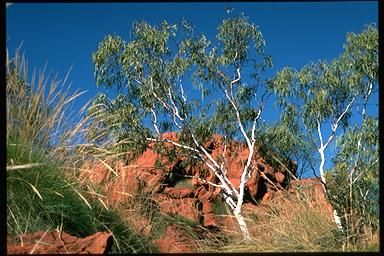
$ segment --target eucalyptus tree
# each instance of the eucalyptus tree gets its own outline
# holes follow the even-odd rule
[[[330,194],[329,198],[337,211],[343,216],[342,223],[345,228],[346,246],[355,245],[363,238],[367,236],[371,236],[378,230],[379,224],[379,151],[378,138],[379,134],[378,125],[378,119],[373,117],[368,117],[364,120],[362,125],[355,125],[346,132],[337,142],[339,146],[336,155],[332,159],[334,166],[326,175]]]
[[[360,106],[360,110],[365,114],[367,102],[377,86],[378,62],[378,36],[377,29],[373,26],[367,26],[361,34],[357,35],[352,33],[347,36],[347,42],[344,46],[344,51],[339,57],[329,62],[321,61],[308,64],[298,71],[288,67],[283,68],[268,83],[269,87],[275,92],[278,97],[277,104],[286,112],[294,113],[295,121],[301,124],[302,132],[310,138],[309,142],[317,149],[320,159],[318,170],[326,192],[326,183],[324,166],[327,160],[325,152],[336,137],[341,136],[340,129],[345,130],[350,123],[353,107]],[[335,210],[334,215],[336,223],[342,228],[340,220]],[[356,144],[358,150],[361,146],[361,141]],[[325,125],[328,129],[324,130]]]
[[[356,242],[357,238],[361,235],[361,231],[364,225],[368,225],[373,230],[377,229],[378,225],[378,186],[379,182],[378,177],[379,169],[378,154],[379,150],[378,139],[378,121],[377,117],[369,116],[367,108],[373,95],[377,97],[378,82],[378,32],[376,28],[372,26],[368,26],[361,34],[350,33],[347,39],[346,50],[343,56],[355,72],[355,74],[360,80],[357,90],[359,96],[355,104],[357,117],[360,121],[355,124],[339,139],[337,144],[339,145],[336,156],[332,159],[334,164],[328,178],[332,183],[329,187],[331,194],[330,198],[333,202],[336,208],[345,216],[344,223],[347,233],[348,241]]]
[[[105,116],[112,115],[112,119],[100,118],[100,127],[109,127],[122,138],[135,140],[139,144],[171,145],[178,149],[178,153],[189,159],[202,162],[210,172],[216,176],[217,182],[204,181],[221,189],[221,194],[231,209],[239,224],[244,239],[249,241],[250,237],[242,211],[246,182],[257,169],[252,160],[256,147],[256,133],[258,124],[268,93],[264,88],[261,78],[262,71],[271,66],[271,57],[264,52],[265,41],[258,27],[242,15],[233,15],[223,21],[218,27],[218,31],[214,41],[210,42],[204,34],[196,35],[192,24],[184,20],[179,24],[170,24],[165,21],[159,26],[153,26],[144,21],[134,22],[131,37],[127,42],[117,35],[108,35],[103,39],[93,57],[97,85],[109,88],[117,88],[117,100],[110,100],[106,95],[100,94],[93,104],[90,114],[96,117],[101,113]],[[215,133],[222,134],[224,150],[228,141],[236,138],[244,141],[248,149],[248,156],[243,168],[239,186],[235,187],[226,175],[228,168],[225,150],[223,156],[213,158],[204,144]],[[176,131],[179,137],[175,139],[162,136],[166,131]]]

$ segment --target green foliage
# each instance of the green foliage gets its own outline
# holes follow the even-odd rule
[[[378,78],[378,32],[377,28],[373,25],[369,25],[359,34],[349,33],[347,37],[347,42],[344,47],[345,51],[343,57],[347,59],[346,61],[350,66],[351,70],[356,70],[355,74],[357,82],[357,92],[362,93],[366,92],[366,88],[363,81],[374,83]]]
[[[267,82],[269,89],[274,91],[277,96],[277,106],[282,110],[280,119],[273,128],[267,131],[267,137],[284,138],[273,142],[277,148],[281,148],[292,156],[297,148],[304,148],[297,159],[301,160],[307,158],[308,166],[312,166],[315,159],[311,156],[314,150],[327,143],[325,137],[322,145],[317,144],[317,126],[323,124],[329,124],[333,131],[332,136],[337,135],[336,130],[339,125],[344,129],[348,128],[353,106],[359,105],[362,109],[372,93],[376,91],[377,83],[378,57],[377,53],[378,47],[377,29],[373,26],[368,26],[358,35],[352,33],[347,36],[347,42],[344,46],[344,52],[337,58],[329,62],[321,61],[304,66],[301,70],[297,71],[287,67],[278,72],[274,77]]]
[[[282,163],[293,173],[299,177],[315,163],[316,159],[313,144],[308,143],[309,139],[302,132],[296,122],[292,120],[295,116],[294,114],[288,116],[286,111],[282,118],[273,125],[264,124],[260,126],[257,139],[257,143],[260,153],[267,162],[276,170],[282,169]],[[301,170],[299,170],[294,166],[292,160],[296,164],[300,163]],[[279,161],[274,158],[278,157]],[[287,178],[291,178],[289,174]]]
[[[108,141],[109,143],[108,149],[113,153],[125,152],[129,149],[136,149],[133,153],[138,154],[142,153],[146,146],[145,141],[145,137],[148,136],[149,131],[142,127],[138,120],[140,113],[134,105],[129,103],[125,97],[120,93],[116,98],[117,99],[111,100],[107,95],[99,93],[95,98],[88,110],[88,117],[90,121],[86,131],[87,140],[98,145],[105,145]]]
[[[226,65],[234,63],[238,67],[244,63],[248,58],[250,49],[254,48],[258,54],[263,54],[263,47],[265,43],[261,33],[254,24],[249,23],[246,17],[238,16],[240,17],[234,17],[224,20],[222,24],[219,27],[219,31],[217,37],[218,40],[222,46],[222,55],[218,62]]]
[[[314,129],[317,125],[317,122],[325,122],[329,120],[333,121],[337,119],[350,101],[352,100],[353,96],[350,92],[349,85],[344,77],[340,77],[343,75],[337,59],[330,63],[322,62],[309,64],[299,71],[295,71],[286,68],[279,72],[269,83],[271,87],[279,97],[278,103],[283,109],[283,115],[288,112],[288,116],[293,115],[289,113],[292,109],[292,105],[297,111],[295,116],[303,117],[302,123],[310,130]]]
[[[54,229],[62,224],[66,232],[79,236],[84,236],[92,234],[96,231],[91,217],[92,212],[76,192],[76,188],[61,177],[62,174],[58,173],[52,168],[45,167],[43,168],[32,168],[27,171],[23,170],[7,172],[7,197],[8,215],[7,222],[9,234],[16,235],[20,233],[27,233],[41,230]],[[36,190],[32,189],[32,184]]]
[[[83,232],[93,232],[90,224],[92,222],[88,215],[89,211],[84,203],[74,190],[70,183],[66,182],[51,161],[45,161],[47,166],[25,170],[7,171],[7,199],[8,215],[7,219],[8,233],[14,235],[21,233],[34,232],[40,230],[53,229],[59,226],[62,222],[70,233],[80,235],[88,235]],[[39,154],[36,150],[31,150],[30,154],[31,158],[25,159],[23,155],[19,155],[18,149],[8,145],[7,162],[14,162],[25,163],[38,161],[39,163],[43,158],[43,154]],[[79,225],[72,225],[78,221]]]

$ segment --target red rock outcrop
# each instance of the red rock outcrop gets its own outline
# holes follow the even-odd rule
[[[151,198],[161,213],[182,216],[205,228],[222,228],[238,229],[238,225],[233,216],[217,216],[213,213],[211,201],[219,196],[221,189],[208,184],[200,179],[203,179],[215,183],[219,182],[214,173],[201,162],[194,165],[185,165],[185,157],[176,158],[171,162],[165,157],[153,151],[154,143],[151,143],[146,151],[128,166],[119,161],[114,164],[107,161],[109,167],[102,163],[97,163],[94,169],[91,163],[83,168],[87,170],[81,176],[84,181],[88,180],[105,188],[106,204],[122,204],[132,199],[138,194],[151,193]],[[268,204],[273,203],[279,198],[287,198],[290,193],[298,193],[303,190],[313,202],[321,205],[326,214],[332,214],[333,208],[327,200],[319,180],[313,179],[306,179],[299,181],[290,181],[292,188],[287,191],[288,173],[285,169],[274,170],[260,155],[257,148],[251,162],[253,172],[246,185],[246,196],[243,206],[243,212],[246,217],[256,214],[258,219],[267,218]],[[249,150],[245,145],[239,142],[231,142],[224,145],[221,136],[214,135],[212,139],[204,144],[211,156],[215,159],[219,159],[224,156],[227,160],[227,177],[236,188],[240,185],[240,179],[244,165],[247,160]],[[192,252],[189,238],[176,226],[172,225],[167,227],[166,233],[162,239],[158,239],[156,243],[162,252]],[[184,175],[194,178],[180,186],[176,186],[178,178]],[[175,133],[165,133],[162,137],[178,142],[178,138]],[[293,161],[289,166],[291,172],[295,173],[296,166]],[[137,228],[143,225],[147,221],[141,221]],[[164,164],[160,167],[157,162],[160,160]],[[168,148],[172,147],[171,143],[166,143]],[[151,232],[149,228],[145,233]]]
[[[97,161],[93,167],[92,163],[88,162],[82,168],[79,178],[81,182],[85,183],[89,182],[103,187],[106,193],[105,198],[107,198],[107,204],[112,204],[129,201],[132,198],[139,193],[153,193],[160,189],[161,185],[165,178],[165,173],[161,170],[152,168],[148,168],[135,164],[124,166],[123,161],[116,161],[114,164],[112,161],[108,161],[109,163]]]
[[[154,152],[155,143],[150,143],[148,149],[127,167],[120,161],[98,161],[93,165],[89,163],[85,165],[80,176],[81,180],[104,186],[106,204],[123,204],[134,198],[136,194],[151,193],[155,202],[159,205],[160,212],[166,214],[179,215],[198,223],[202,220],[201,224],[207,227],[216,227],[216,221],[211,210],[210,202],[219,196],[221,189],[207,184],[201,178],[214,183],[219,181],[211,169],[202,173],[202,170],[207,170],[206,166],[200,162],[192,166],[183,164],[186,158],[182,156],[170,162],[166,157]],[[224,144],[222,137],[214,134],[210,140],[203,144],[214,159],[219,159],[224,156],[227,161],[227,177],[236,188],[240,185],[240,179],[244,165],[248,158],[249,150],[244,144],[235,141]],[[268,200],[272,198],[271,194],[277,187],[267,183],[273,182],[277,185],[281,184],[286,180],[285,173],[276,171],[259,155],[257,147],[251,162],[254,170],[246,185],[246,191],[253,200]],[[172,187],[176,184],[166,184],[167,177],[172,171],[176,175],[187,175],[195,177],[191,179],[191,187],[185,188]],[[161,135],[166,139],[178,142],[177,133],[172,132]],[[170,143],[165,143],[169,150],[174,146]],[[158,160],[163,163],[161,167],[157,164]],[[183,168],[178,167],[183,165]]]
[[[7,253],[10,254],[79,254],[105,254],[111,249],[113,242],[112,234],[105,232],[97,232],[96,234],[83,238],[79,238],[75,236],[72,236],[64,232],[60,233],[57,231],[49,231],[47,232],[41,231],[30,234],[25,234],[18,238],[20,242],[14,243],[8,240],[7,247]]]

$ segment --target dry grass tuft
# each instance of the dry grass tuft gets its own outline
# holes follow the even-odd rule
[[[65,141],[69,138],[68,128],[70,115],[68,114],[72,102],[85,92],[80,92],[70,93],[70,85],[66,86],[68,79],[69,71],[63,81],[59,80],[56,76],[51,79],[51,75],[46,76],[45,68],[41,71],[33,73],[31,81],[28,78],[28,64],[24,55],[20,55],[18,48],[13,58],[10,58],[7,50],[6,67],[6,102],[7,110],[6,114],[7,118],[7,143],[16,140],[18,145],[31,146],[29,145],[32,141],[35,147],[42,147],[46,148]]]
[[[241,242],[241,233],[235,229],[231,229],[230,235],[231,239],[227,245],[220,248],[217,252],[289,252],[306,251],[310,252],[327,251],[341,251],[342,247],[341,238],[336,225],[329,216],[325,216],[322,212],[321,206],[303,198],[292,197],[288,199],[281,198],[277,201],[271,201],[266,205],[268,210],[248,215],[247,222],[252,239],[250,243],[245,243]]]

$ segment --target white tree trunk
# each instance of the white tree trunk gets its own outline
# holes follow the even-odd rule
[[[321,160],[319,168],[320,176],[323,183],[324,185],[326,182],[324,172],[325,157],[324,152],[324,148],[321,148],[317,150],[319,151],[321,158]],[[325,186],[324,189],[325,191]]]
[[[240,210],[236,208],[233,211],[233,212],[238,223],[240,227],[244,241],[248,242],[249,240],[250,242],[250,236],[247,225],[243,216],[241,213],[241,210]]]
[[[333,213],[334,220],[340,230],[343,231],[343,227],[342,226],[340,217],[338,215],[336,210],[334,210]]]
[[[320,163],[319,170],[322,182],[323,182],[323,189],[326,196],[328,194],[325,186],[326,182],[325,176],[324,173],[325,155],[324,152],[325,148],[324,147],[320,147],[322,148],[318,149],[319,152],[321,157],[321,161]],[[338,215],[336,210],[333,210],[333,217],[334,221],[337,225],[340,230],[343,231],[343,227],[342,226],[340,217]]]

